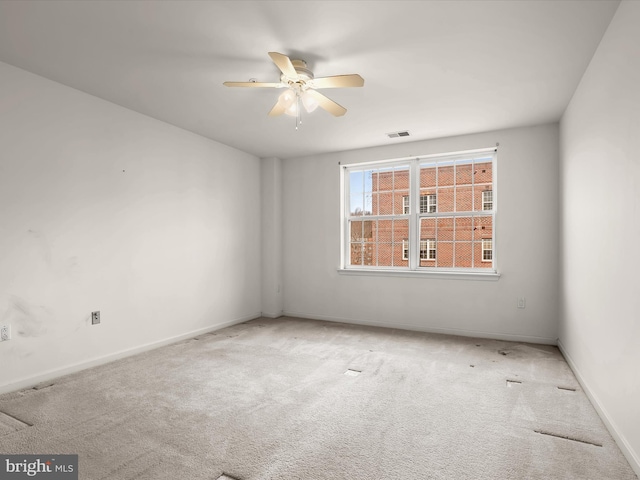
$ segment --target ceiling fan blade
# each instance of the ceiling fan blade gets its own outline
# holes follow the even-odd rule
[[[348,75],[342,75],[316,78],[311,82],[314,88],[337,88],[358,87],[362,87],[364,84],[364,80],[359,74],[350,74]]]
[[[276,52],[269,52],[268,54],[276,65],[286,77],[294,79],[298,77],[298,74],[295,69],[289,57],[283,54]]]
[[[278,88],[283,86],[282,83],[275,83],[253,82],[224,82],[223,85],[230,87],[243,87],[266,88]]]
[[[343,116],[347,110],[343,107],[319,92],[311,89],[306,90],[306,94],[312,97],[317,101],[319,106],[330,113],[335,116]]]
[[[285,113],[285,109],[281,104],[280,102],[277,102],[268,114],[270,117],[277,116],[281,115]]]

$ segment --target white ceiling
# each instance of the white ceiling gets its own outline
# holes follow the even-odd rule
[[[0,60],[261,157],[274,156],[284,158],[557,121],[565,109],[617,7],[618,0],[410,1],[48,1],[0,1]],[[274,50],[306,61],[317,77],[358,72],[365,80],[364,88],[323,90],[326,95],[349,109],[344,117],[336,118],[321,110],[303,117],[303,126],[296,132],[294,118],[286,116],[271,118],[267,116],[280,90],[225,88],[222,81],[279,81],[279,72],[266,53]],[[390,140],[385,133],[408,129],[411,137]]]

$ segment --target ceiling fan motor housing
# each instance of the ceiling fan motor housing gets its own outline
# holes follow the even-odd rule
[[[313,72],[307,68],[307,63],[302,60],[292,60],[291,62],[293,66],[299,77],[297,81],[307,82],[305,81],[313,80],[314,76]]]

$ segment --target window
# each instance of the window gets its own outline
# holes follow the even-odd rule
[[[482,260],[483,262],[487,262],[492,261],[493,258],[492,239],[483,239],[482,242]]]
[[[420,260],[436,260],[436,248],[435,239],[420,239]],[[407,239],[403,239],[403,243],[402,247],[403,253],[403,260],[409,260],[409,243]]]
[[[406,195],[404,196],[403,197],[403,213],[405,214],[409,214],[410,212],[410,206],[409,197],[410,196]]]
[[[427,195],[420,195],[420,213],[432,213],[436,212],[436,194],[431,194]]]
[[[494,226],[496,211],[493,192],[497,189],[494,180],[495,148],[452,155],[436,155],[391,161],[364,163],[341,166],[343,186],[342,251],[341,269],[441,272],[446,271],[475,271],[495,273],[495,257],[493,247]]]
[[[436,260],[436,244],[435,239],[421,239],[420,244],[420,260]]]
[[[482,192],[482,210],[484,211],[493,209],[493,191],[491,190],[487,190]]]
[[[431,194],[427,195],[420,195],[420,213],[432,213],[436,212],[436,194]],[[403,197],[403,214],[410,214],[410,203],[409,198],[411,198],[407,195]]]

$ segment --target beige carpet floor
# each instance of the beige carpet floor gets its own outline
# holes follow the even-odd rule
[[[216,479],[222,476],[243,480],[344,479],[348,480],[481,479],[637,479],[556,347],[420,333],[289,318],[258,319],[58,379],[36,388],[0,395],[0,453],[42,454],[47,453],[79,454],[80,479]]]

